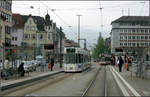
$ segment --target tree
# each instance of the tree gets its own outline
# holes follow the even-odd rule
[[[106,50],[106,48],[104,40],[102,36],[101,35],[98,39],[96,47],[95,47],[92,55],[94,58],[98,58],[100,54],[104,54]]]

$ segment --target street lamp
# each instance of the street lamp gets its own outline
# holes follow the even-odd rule
[[[80,16],[83,16],[81,15],[75,15],[78,16],[78,43],[80,47]]]

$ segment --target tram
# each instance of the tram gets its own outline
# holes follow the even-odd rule
[[[64,65],[64,71],[67,72],[80,72],[86,69],[91,67],[91,59],[89,51],[79,47],[65,47],[64,50],[64,62],[63,67]]]

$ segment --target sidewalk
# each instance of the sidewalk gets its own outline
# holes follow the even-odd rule
[[[53,71],[48,70],[48,68],[46,67],[44,72],[41,72],[40,68],[39,68],[35,71],[34,72],[30,72],[29,75],[27,74],[26,73],[24,77],[20,77],[16,76],[13,77],[8,80],[0,79],[0,86],[2,90],[3,90],[17,86],[27,83],[40,79],[51,75],[56,74],[63,71],[63,67],[62,69],[59,68],[59,64],[55,64],[53,70]]]
[[[145,79],[137,77],[136,76],[135,72],[134,74],[133,72],[131,77],[131,72],[130,71],[126,71],[125,68],[122,68],[122,72],[120,72],[119,71],[117,66],[113,66],[117,72],[119,72],[119,74],[133,87],[140,95],[145,96],[149,96],[150,94],[150,80],[149,79]]]

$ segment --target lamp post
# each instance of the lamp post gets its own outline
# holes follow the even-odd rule
[[[60,40],[60,68],[62,68],[62,27],[60,27],[60,34],[59,32]]]
[[[78,17],[78,43],[80,47],[80,16],[83,16],[81,15],[77,15]]]

